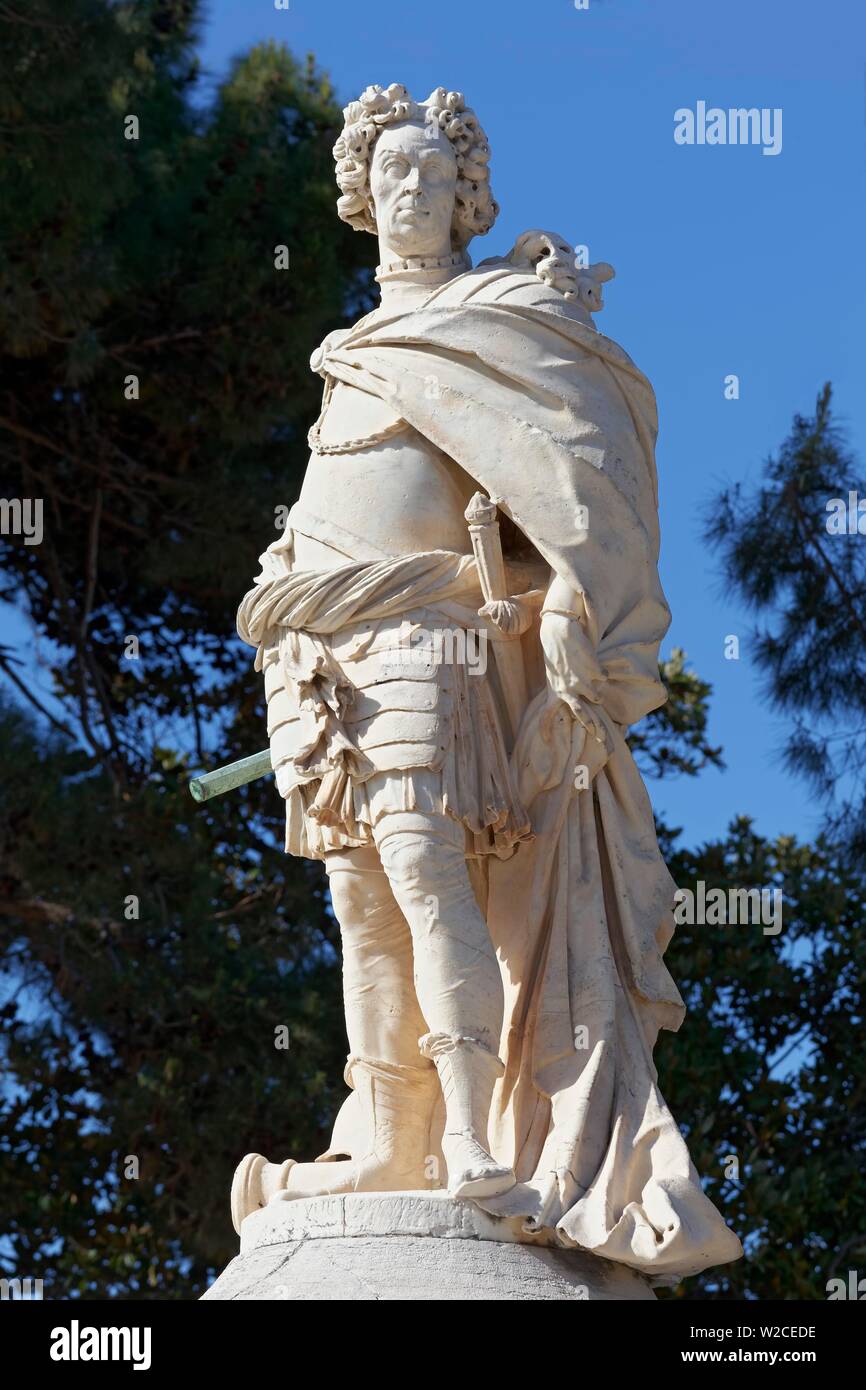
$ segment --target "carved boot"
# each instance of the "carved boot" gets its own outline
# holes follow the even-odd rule
[[[516,1181],[511,1169],[496,1162],[488,1150],[488,1121],[494,1084],[504,1069],[500,1059],[473,1038],[441,1033],[424,1035],[419,1041],[421,1053],[432,1059],[437,1069],[445,1103],[446,1123],[441,1145],[448,1169],[448,1193],[455,1198],[499,1195],[509,1190]]]
[[[369,1138],[367,1151],[358,1158],[347,1160],[273,1164],[260,1155],[248,1155],[237,1168],[232,1190],[232,1213],[236,1231],[247,1214],[263,1206],[279,1192],[287,1199],[362,1191],[400,1191],[426,1189],[432,1185],[426,1171],[430,1152],[430,1121],[438,1090],[437,1072],[433,1066],[410,1067],[351,1056],[345,1072],[355,1091]]]
[[[367,1124],[369,1147],[361,1157],[348,1161],[295,1164],[287,1174],[285,1185],[288,1196],[306,1196],[358,1191],[402,1191],[428,1188],[431,1184],[426,1172],[430,1151],[430,1123],[437,1092],[437,1079],[434,1067],[411,1067],[351,1056],[347,1070]]]

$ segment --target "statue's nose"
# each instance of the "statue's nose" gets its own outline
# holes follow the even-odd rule
[[[412,192],[416,192],[420,190],[421,184],[419,166],[415,166],[410,169],[405,181],[405,187]]]

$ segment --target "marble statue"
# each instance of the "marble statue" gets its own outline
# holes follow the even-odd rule
[[[662,958],[673,931],[674,884],[659,853],[649,799],[626,742],[628,728],[665,702],[657,655],[670,618],[660,580],[653,388],[624,351],[593,326],[610,266],[580,267],[567,241],[545,230],[527,230],[508,253],[471,266],[467,246],[495,223],[486,135],[462,94],[439,88],[421,103],[398,84],[370,88],[348,106],[335,150],[339,215],[357,230],[379,236],[381,305],[349,329],[331,333],[310,360],[325,386],[301,495],[237,616],[264,678],[272,764],[286,808],[286,851],[323,861],[342,938],[348,1090],[327,1151],[311,1162],[247,1155],[232,1189],[235,1226],[264,1205],[335,1194],[432,1192],[496,1218],[654,1277],[683,1275],[739,1257],[741,1247],[703,1191],[682,1136],[659,1091],[652,1053],[659,1028],[679,1029],[685,1007]]]

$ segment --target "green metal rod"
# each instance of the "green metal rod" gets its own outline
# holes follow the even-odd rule
[[[201,803],[251,782],[262,776],[272,772],[271,754],[268,748],[258,753],[216,769],[190,781],[189,786],[190,793],[196,801]]]

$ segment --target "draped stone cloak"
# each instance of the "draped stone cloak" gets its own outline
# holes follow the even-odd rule
[[[594,719],[575,717],[564,704],[551,722],[540,717],[550,698],[544,688],[533,690],[512,757],[512,771],[535,836],[507,860],[490,860],[486,917],[504,977],[505,1013],[501,1053],[507,1069],[495,1095],[489,1135],[496,1156],[514,1165],[518,1181],[511,1193],[479,1203],[495,1213],[522,1219],[527,1232],[553,1228],[561,1241],[635,1267],[662,1282],[737,1258],[742,1248],[702,1189],[682,1136],[659,1091],[652,1053],[659,1027],[679,1029],[685,1006],[662,958],[673,932],[673,883],[658,849],[650,802],[624,737],[629,727],[665,701],[657,654],[670,617],[658,575],[659,538],[654,450],[657,422],[653,388],[620,347],[594,329],[583,310],[529,272],[503,260],[489,262],[450,281],[412,312],[372,317],[326,340],[315,364],[323,375],[372,393],[460,465],[517,525],[576,597],[566,667],[558,679]],[[540,640],[538,621],[523,642]]]

